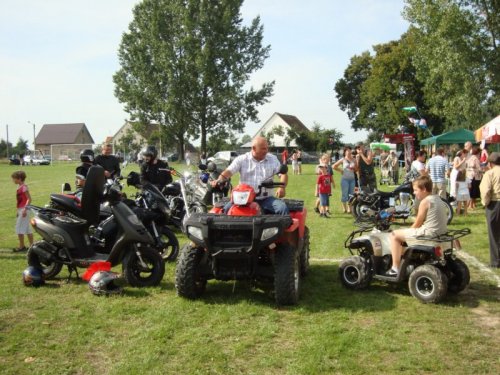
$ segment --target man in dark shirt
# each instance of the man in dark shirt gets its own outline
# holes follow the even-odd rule
[[[102,154],[97,156],[95,159],[95,164],[103,167],[105,172],[105,178],[113,178],[121,175],[121,171],[119,159],[116,156],[112,155],[112,144],[105,144],[102,149]]]
[[[172,182],[172,177],[169,168],[168,163],[161,160],[157,159],[157,149],[153,146],[148,146],[146,150],[143,153],[143,162],[141,165],[141,174],[140,172],[141,185],[148,182],[157,186],[161,190],[168,184]]]

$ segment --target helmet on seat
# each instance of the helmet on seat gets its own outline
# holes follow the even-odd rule
[[[45,282],[45,276],[43,270],[40,269],[32,266],[29,266],[24,270],[22,275],[23,279],[23,282],[25,286],[30,286],[37,287],[43,285]]]
[[[119,286],[114,283],[114,280],[119,279],[120,275],[114,272],[108,271],[98,271],[90,278],[89,283],[89,287],[91,291],[94,295],[106,295],[121,294],[123,291],[122,287]]]
[[[207,170],[208,172],[212,172],[216,171],[217,167],[217,166],[213,161],[209,161],[211,162],[208,162],[207,166]]]
[[[80,159],[82,162],[93,163],[95,158],[94,151],[91,149],[85,149],[80,152]]]
[[[150,157],[152,160],[156,159],[156,158],[158,154],[156,147],[152,145],[148,145],[146,149],[142,154],[144,156]]]

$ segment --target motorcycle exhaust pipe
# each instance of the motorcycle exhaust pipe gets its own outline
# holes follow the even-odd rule
[[[36,254],[43,263],[49,263],[53,261],[54,261],[53,253],[43,248],[41,244],[36,244],[36,243],[32,246],[31,250],[32,250],[34,254]],[[52,250],[56,251],[57,249],[51,245],[49,244],[43,244],[54,248],[50,250]]]

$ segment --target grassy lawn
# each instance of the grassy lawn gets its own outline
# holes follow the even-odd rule
[[[268,290],[252,288],[248,283],[209,282],[206,294],[198,301],[189,301],[176,296],[174,285],[174,264],[169,263],[161,287],[141,289],[126,287],[124,296],[107,298],[92,295],[83,281],[66,282],[67,270],[62,271],[59,279],[48,282],[46,286],[36,289],[23,287],[20,274],[26,266],[26,258],[9,250],[18,244],[14,233],[15,211],[15,187],[9,175],[19,167],[0,165],[0,239],[0,374],[350,374],[407,373],[500,374],[500,295],[496,280],[469,263],[471,270],[471,285],[458,296],[450,296],[440,305],[423,305],[411,296],[406,286],[393,286],[375,281],[368,290],[352,292],[341,287],[337,276],[339,259],[349,254],[343,247],[344,239],[353,228],[352,217],[340,213],[339,175],[335,176],[337,186],[332,197],[333,218],[321,219],[312,211],[315,178],[312,165],[305,165],[303,176],[290,176],[287,197],[304,199],[309,210],[308,222],[311,232],[312,271],[304,281],[299,306],[277,309]],[[74,165],[24,167],[35,206],[47,204],[49,192],[59,192],[62,181],[73,181]],[[489,261],[487,233],[483,209],[478,209],[465,218],[454,219],[452,228],[470,227],[473,233],[462,240],[464,250],[485,264]],[[181,246],[187,239],[179,233]]]

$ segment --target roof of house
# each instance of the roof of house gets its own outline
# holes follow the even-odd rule
[[[90,139],[91,143],[95,143],[84,123],[70,123],[68,124],[44,124],[35,139],[36,144],[69,144],[74,143],[80,133],[85,131],[88,135]]]
[[[278,115],[291,127],[296,131],[299,132],[309,132],[309,130],[296,116],[278,113],[275,113]]]

